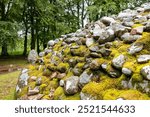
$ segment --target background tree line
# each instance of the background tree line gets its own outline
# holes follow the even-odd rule
[[[120,12],[122,10],[130,7],[131,9],[141,4],[150,1],[148,0],[94,0],[0,0],[0,45],[1,55],[4,56],[8,55],[8,51],[17,48],[20,41],[21,42],[19,46],[23,47],[22,51],[23,49],[22,55],[26,55],[29,49],[36,49],[38,53],[39,52],[47,46],[47,44],[48,40],[52,40],[57,38],[61,36],[60,35],[76,31],[78,29],[84,27],[85,23],[88,22],[95,21],[104,16],[108,16],[112,14],[116,14]]]

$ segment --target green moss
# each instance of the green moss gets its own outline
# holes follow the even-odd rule
[[[70,96],[66,96],[65,98],[62,99],[65,100],[80,100],[80,94],[78,93]]]
[[[40,85],[39,89],[40,87],[40,93],[44,93],[43,92],[47,86],[47,84],[44,84]]]
[[[63,56],[64,55],[66,56],[71,55],[70,48],[68,47],[66,47],[63,52]]]
[[[136,68],[136,66],[134,62],[133,61],[131,62],[125,62],[123,66],[123,68],[127,68],[134,72]]]
[[[127,91],[123,91],[120,95],[119,97],[121,97],[127,100],[149,100],[150,99],[147,95],[140,92],[136,90],[125,90]]]
[[[74,67],[78,68],[81,68],[82,69],[85,64],[86,63],[79,63]]]
[[[59,86],[58,79],[54,79],[51,81],[50,82],[49,84],[51,88],[55,89]]]
[[[23,88],[22,87],[21,92],[19,92],[16,94],[18,99],[19,98],[20,98],[26,95],[27,95],[28,91],[28,86],[27,86]]]
[[[116,100],[119,96],[121,92],[115,89],[109,89],[105,91],[104,91],[102,95],[103,95],[103,100]]]
[[[62,41],[59,41],[58,43],[54,45],[53,50],[55,51],[59,51],[62,45]]]
[[[143,38],[141,38],[136,41],[137,43],[141,43],[144,44],[144,49],[150,51],[150,33],[146,32],[143,32],[142,37]],[[150,53],[150,52],[149,51],[149,53]]]
[[[133,82],[141,82],[143,79],[142,75],[140,73],[136,73],[131,76],[133,77],[131,77]]]
[[[142,24],[135,24],[131,27],[134,28],[135,28],[143,26]]]
[[[49,70],[54,71],[55,71],[57,67],[53,64],[47,64],[46,66]]]
[[[54,100],[60,100],[66,97],[64,91],[65,90],[61,87],[59,87],[55,90],[54,95]]]
[[[44,76],[42,76],[41,79],[42,79],[42,83],[48,85],[49,85],[50,79]]]
[[[109,89],[103,92],[103,99],[106,100],[115,100],[119,98],[122,98],[126,100],[149,100],[150,99],[147,95],[140,92],[136,90],[123,90],[113,89]]]
[[[118,83],[119,84],[118,80],[114,79],[104,78],[106,79],[100,82],[101,83],[91,82],[89,83],[83,87],[82,92],[85,93],[89,94],[95,97],[97,97],[97,99],[102,99],[102,95],[103,91],[105,91],[107,89],[113,88],[117,88]]]
[[[42,99],[50,100],[50,99],[49,95],[45,95]]]
[[[48,69],[46,69],[44,70],[42,75],[45,76],[50,76],[52,72]]]
[[[65,72],[69,70],[69,64],[67,63],[61,63],[57,66],[57,70],[61,72]]]
[[[82,45],[77,49],[73,49],[72,54],[76,56],[82,56],[80,57],[86,56],[91,52],[86,48],[87,47]]]

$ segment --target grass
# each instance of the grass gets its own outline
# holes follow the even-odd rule
[[[13,100],[14,99],[14,95],[15,89],[19,74],[20,74],[20,71],[16,71],[14,72],[5,74],[1,74],[0,77],[0,99],[3,100]]]

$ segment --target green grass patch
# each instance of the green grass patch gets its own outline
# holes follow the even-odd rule
[[[16,71],[14,72],[0,75],[0,100],[13,100],[14,99],[15,89],[17,83],[18,77],[20,73],[20,71]]]

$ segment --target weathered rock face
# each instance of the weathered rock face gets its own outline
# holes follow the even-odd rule
[[[24,69],[21,74],[19,78],[18,83],[16,87],[16,95],[18,99],[39,100],[37,99],[46,100],[58,99],[63,100],[97,100],[95,99],[103,100],[122,99],[126,100],[131,99],[150,99],[150,31],[150,3],[147,3],[133,10],[128,9],[120,12],[118,16],[103,17],[98,21],[94,23],[90,23],[83,28],[78,30],[74,33],[63,35],[58,39],[54,40],[50,40],[46,49],[37,56],[37,54],[33,49],[29,54],[28,61],[34,64],[29,65],[28,69]]]

